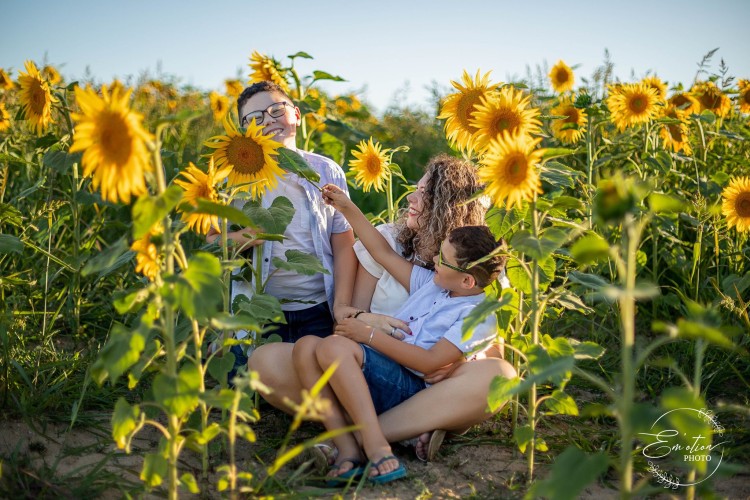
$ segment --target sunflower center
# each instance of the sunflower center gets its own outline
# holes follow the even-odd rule
[[[701,95],[700,100],[702,106],[707,109],[714,109],[719,108],[720,104],[720,96],[713,91],[707,91]]]
[[[44,111],[45,106],[47,102],[47,92],[41,85],[37,84],[31,89],[30,102],[30,106],[32,110],[38,115],[42,115]]]
[[[365,159],[365,163],[364,161],[365,168],[369,175],[375,177],[380,175],[382,170],[382,165],[379,157],[375,155],[368,155]]]
[[[737,197],[735,204],[735,210],[739,217],[750,218],[750,192],[741,192]]]
[[[678,94],[671,99],[671,102],[676,108],[681,109],[687,104],[689,104],[689,100],[686,96],[682,94]]]
[[[648,103],[647,97],[641,94],[635,94],[629,101],[629,108],[632,113],[639,114],[643,113],[647,109]]]
[[[506,162],[506,168],[505,166],[506,175],[505,177],[509,184],[516,185],[520,185],[526,180],[528,167],[526,156],[520,153],[515,153],[517,154],[510,155]]]
[[[119,113],[107,112],[102,112],[98,123],[99,135],[99,143],[104,157],[110,162],[119,165],[125,165],[129,160],[131,154],[132,140],[129,127],[123,116]]]
[[[494,123],[496,134],[500,134],[504,131],[513,132],[518,128],[521,122],[520,118],[518,114],[508,109],[498,110]]]
[[[556,80],[558,84],[563,84],[568,82],[570,77],[568,71],[563,68],[564,69],[559,69],[556,73]]]
[[[670,124],[667,126],[670,135],[675,142],[683,142],[684,138],[682,132],[682,127],[678,124]]]
[[[240,174],[249,175],[255,175],[263,169],[265,162],[264,153],[262,147],[253,138],[241,136],[233,137],[227,149],[226,155],[229,164],[233,165],[234,170]]]
[[[744,104],[750,104],[750,90],[747,90],[741,94],[740,99]]]
[[[562,113],[568,117],[564,121],[563,119],[563,123],[572,123],[577,124],[579,120],[579,113],[577,109],[575,108],[568,108]]]

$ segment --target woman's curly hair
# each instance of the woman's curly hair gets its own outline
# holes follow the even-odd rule
[[[433,257],[438,253],[440,244],[454,228],[467,225],[484,225],[484,219],[488,204],[480,197],[474,197],[483,187],[477,174],[475,166],[472,162],[443,154],[431,158],[425,169],[427,177],[423,199],[423,209],[419,218],[420,230],[415,231],[407,227],[405,213],[399,220],[397,241],[402,245],[404,257],[409,258],[415,257],[429,269],[434,269]]]

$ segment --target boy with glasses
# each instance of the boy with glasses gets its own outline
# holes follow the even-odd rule
[[[486,226],[467,226],[454,229],[442,243],[432,271],[416,266],[393,250],[386,240],[372,225],[342,190],[335,186],[325,185],[322,198],[345,216],[373,258],[407,289],[409,297],[395,317],[408,324],[411,333],[402,340],[395,338],[392,331],[369,325],[353,317],[344,319],[337,324],[333,336],[323,339],[305,337],[294,346],[293,360],[302,385],[310,389],[326,369],[338,362],[338,366],[321,395],[333,403],[323,422],[328,431],[347,427],[349,418],[359,428],[360,442],[351,434],[343,434],[333,438],[340,457],[329,474],[332,480],[347,480],[364,473],[364,462],[373,463],[369,479],[375,482],[384,483],[406,476],[406,470],[394,455],[379,425],[377,415],[403,402],[427,386],[421,376],[471,355],[494,339],[496,332],[496,316],[490,315],[465,338],[462,332],[463,321],[485,297],[484,288],[497,278],[504,267],[506,257],[495,255],[471,266],[467,265],[491,254],[500,245]]]
[[[284,242],[265,241],[254,237],[255,230],[248,228],[228,232],[227,236],[236,245],[246,248],[262,245],[262,282],[266,283],[265,291],[281,300],[286,324],[277,324],[277,332],[285,342],[293,342],[306,335],[322,337],[330,335],[333,329],[333,311],[340,306],[349,304],[357,263],[353,249],[354,237],[350,226],[343,216],[321,200],[318,188],[291,172],[279,180],[278,186],[263,196],[262,207],[269,208],[276,197],[283,196],[290,200],[295,210],[292,221],[286,229]],[[238,98],[237,107],[241,126],[246,127],[252,121],[263,127],[263,132],[287,148],[298,152],[320,176],[321,184],[330,183],[336,185],[348,196],[345,174],[340,166],[331,159],[296,148],[296,130],[302,119],[300,111],[281,87],[273,82],[263,81],[247,87]],[[285,252],[291,248],[316,256],[332,274],[319,273],[309,276],[273,266],[274,256],[286,261]],[[245,281],[233,281],[232,299],[239,294],[251,296],[253,287]],[[232,350],[236,357],[235,367],[247,364],[247,355],[235,345]],[[215,230],[208,234],[208,241],[213,241],[220,235]],[[245,337],[247,332],[237,332],[237,338]]]

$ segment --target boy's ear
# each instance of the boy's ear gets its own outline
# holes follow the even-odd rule
[[[476,284],[476,280],[473,275],[466,273],[465,274],[461,284],[463,288],[469,290],[475,287],[477,283]]]
[[[301,113],[300,109],[296,106],[294,108],[295,112],[296,124],[297,126],[301,125],[302,116]]]

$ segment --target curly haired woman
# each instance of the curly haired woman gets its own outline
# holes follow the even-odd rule
[[[379,415],[380,424],[389,443],[412,439],[420,460],[432,460],[446,431],[461,432],[491,416],[486,410],[490,382],[497,375],[509,377],[515,376],[508,364],[497,358],[487,357],[470,362],[459,362],[424,376],[426,382],[434,384],[397,406]],[[408,207],[396,224],[385,224],[378,228],[394,249],[417,265],[431,269],[440,244],[454,228],[467,225],[483,225],[486,206],[474,195],[482,189],[473,163],[443,154],[431,159],[415,191],[407,195]],[[360,263],[355,282],[351,306],[341,306],[334,311],[337,322],[352,316],[390,332],[402,331],[410,334],[409,326],[393,318],[384,319],[383,315],[392,316],[408,298],[408,292],[370,256],[358,241],[354,248]],[[274,390],[263,398],[281,410],[290,411],[287,400],[299,402],[302,385],[294,369],[292,359],[293,343],[271,343],[258,347],[253,353],[248,364],[250,369],[258,372],[263,383]]]

